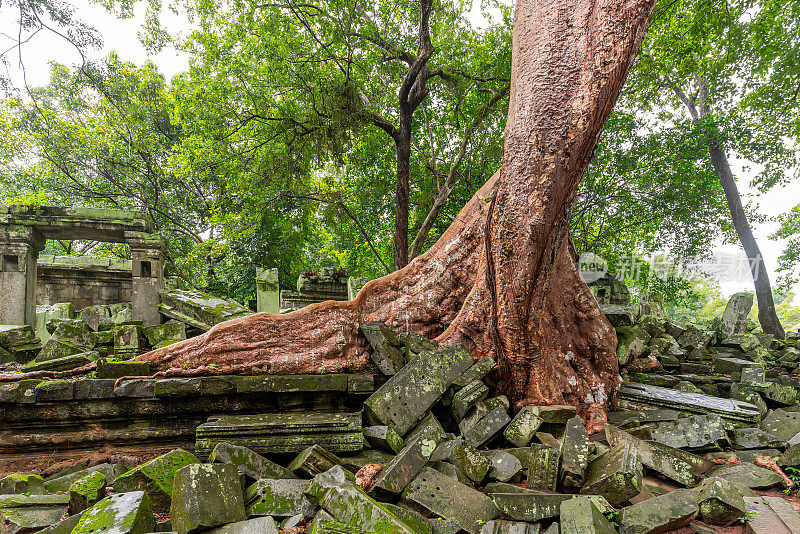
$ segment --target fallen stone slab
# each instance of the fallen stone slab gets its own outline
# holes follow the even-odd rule
[[[583,484],[589,457],[589,438],[585,426],[585,422],[578,415],[567,421],[561,444],[561,462],[560,481],[565,489],[578,490]]]
[[[747,317],[753,305],[753,294],[749,292],[739,292],[732,295],[727,303],[721,319],[721,331],[726,336],[730,336],[734,334],[745,332],[747,325]]]
[[[745,514],[746,508],[742,493],[738,485],[724,479],[713,477],[706,480],[697,487],[699,494],[699,512],[704,522],[713,525],[727,526],[741,520]]]
[[[192,464],[181,468],[175,473],[170,512],[170,521],[173,530],[179,534],[186,534],[229,523],[244,521],[247,517],[245,509],[239,471],[235,466],[227,464]]]
[[[186,324],[179,322],[171,322],[158,325],[148,326],[143,327],[143,333],[149,344],[153,349],[161,348],[186,339]]]
[[[238,446],[225,442],[220,442],[215,447],[209,457],[209,462],[214,463],[221,463],[235,465],[240,472],[249,477],[256,480],[265,478],[272,479],[283,479],[294,478],[293,472],[279,465],[251,450],[244,447]]]
[[[763,364],[739,358],[729,357],[718,357],[715,361],[714,372],[718,374],[737,376],[741,378],[743,370],[749,368],[754,368],[763,369]]]
[[[403,367],[364,402],[365,413],[372,424],[392,425],[402,437],[409,432],[443,394],[451,384],[473,365],[473,359],[462,345],[454,345],[437,351],[422,352]]]
[[[642,489],[643,468],[635,446],[629,442],[621,442],[591,462],[588,467],[586,474],[586,482],[580,493],[603,495],[614,507],[629,500],[640,493]]]
[[[49,526],[38,531],[39,534],[70,534],[75,529],[83,514],[82,512],[64,518]]]
[[[746,517],[746,533],[751,534],[795,534],[800,532],[800,515],[787,501],[780,497],[757,496],[759,497],[745,497],[744,500],[747,508]]]
[[[246,489],[244,496],[248,516],[260,515],[278,517],[289,517],[298,514],[310,517],[314,510],[314,505],[305,498],[304,494],[310,481],[302,479],[262,479],[253,484]]]
[[[491,499],[485,495],[431,468],[424,468],[402,493],[402,501],[423,513],[435,514],[443,518],[451,518],[463,529],[473,534],[478,534],[483,523],[499,517],[499,512]]]
[[[751,404],[731,399],[726,399],[698,393],[688,393],[668,388],[636,383],[624,383],[620,389],[619,398],[624,401],[630,402],[638,405],[646,405],[654,407],[674,408],[683,411],[703,414],[710,413],[735,422],[756,423],[760,422],[760,413],[757,407]]]
[[[475,380],[456,391],[451,402],[451,410],[453,415],[456,420],[462,419],[474,404],[487,398],[489,393],[489,389],[484,383],[479,380]]]
[[[775,409],[767,415],[761,423],[760,428],[777,439],[787,442],[797,434],[800,433],[800,412],[791,412],[780,409]]]
[[[590,499],[583,496],[563,501],[560,506],[559,520],[560,534],[616,534],[616,530]]]
[[[68,496],[60,495],[0,495],[0,527],[3,533],[14,534],[36,531],[53,524],[67,511]]]
[[[445,433],[439,421],[430,413],[409,436],[405,446],[389,463],[383,466],[368,493],[374,497],[389,500],[401,494],[402,492],[427,463],[439,444],[444,438]]]
[[[95,472],[101,472],[106,478],[108,484],[113,484],[119,476],[129,471],[125,466],[118,464],[103,463],[60,476],[49,480],[44,483],[45,490],[50,493],[67,493],[70,487],[74,482],[83,478]]]
[[[246,520],[231,523],[208,530],[206,534],[279,534],[275,521],[270,516],[262,516]]]
[[[561,506],[564,501],[575,498],[577,496],[569,494],[526,491],[527,492],[491,493],[492,500],[504,519],[519,521],[535,522],[559,516]]]
[[[0,347],[8,349],[15,346],[33,343],[37,339],[33,328],[29,325],[0,325]]]
[[[116,379],[129,376],[150,376],[150,366],[149,362],[144,362],[120,360],[111,360],[103,358],[97,360],[96,377],[103,379]]]
[[[663,533],[678,529],[689,524],[698,512],[698,506],[699,492],[693,489],[680,489],[654,497],[643,502],[623,508],[618,517],[620,534],[652,534]]]
[[[73,483],[69,489],[69,514],[76,514],[82,512],[101,500],[105,495],[107,480],[104,474],[99,471],[95,472]]]
[[[370,534],[370,533],[360,528],[343,523],[330,519],[322,519],[318,521],[314,521],[307,532],[307,534]]]
[[[100,355],[96,352],[91,351],[87,352],[83,351],[82,352],[74,354],[42,361],[35,360],[23,366],[23,372],[50,371],[65,371],[75,369],[83,366],[96,360]]]
[[[714,467],[708,474],[709,477],[716,477],[753,489],[766,489],[774,486],[782,481],[782,477],[776,473],[769,469],[752,464],[741,463],[735,465]]]
[[[721,450],[728,445],[728,436],[722,419],[718,415],[710,414],[682,418],[672,422],[659,423],[651,427],[650,434],[653,441],[678,449],[697,450]]]
[[[398,504],[386,503],[385,502],[380,504],[403,521],[406,524],[419,534],[433,534],[433,529],[429,523],[429,519],[424,516],[412,508],[402,503]]]
[[[31,494],[45,494],[44,481],[41,476],[34,474],[18,474],[14,473],[6,476],[0,479],[0,494],[20,494],[24,493]]]
[[[119,493],[105,498],[94,505],[82,515],[72,534],[96,534],[100,533],[119,534],[143,534],[152,532],[155,525],[154,517],[148,496],[142,490],[124,493]]]
[[[322,507],[335,519],[349,526],[353,526],[377,533],[413,534],[414,530],[394,514],[369,497],[362,489],[350,481],[341,467],[337,466],[330,470],[315,476],[306,489],[306,497],[313,503]]]
[[[541,526],[538,524],[534,524],[523,522],[517,522],[501,520],[494,520],[486,523],[481,529],[480,534],[539,534],[541,530]]]
[[[525,406],[519,411],[504,430],[504,435],[506,439],[517,447],[525,447],[530,443],[533,437],[543,423],[543,419],[539,415],[538,407],[532,406]]]
[[[160,300],[159,311],[167,317],[204,331],[210,330],[216,324],[235,318],[250,315],[254,312],[232,300],[219,298],[207,293],[195,290],[172,289],[159,292]]]
[[[177,471],[186,466],[198,463],[197,457],[186,451],[179,448],[136,467],[118,477],[113,483],[114,490],[121,493],[142,490],[149,496],[148,504],[152,504],[153,511],[168,512],[170,507],[174,478]]]
[[[784,442],[767,433],[759,428],[737,428],[731,432],[732,437],[731,444],[734,449],[752,449],[782,447],[786,442]]]
[[[219,442],[223,441],[236,445],[246,447],[258,453],[297,453],[316,443],[333,452],[359,451],[363,448],[362,416],[360,412],[348,413],[304,412],[245,415],[215,416],[196,428],[196,452],[200,455],[208,455]]]
[[[702,475],[714,467],[713,462],[692,454],[655,442],[649,442],[641,440],[607,423],[606,427],[606,438],[612,446],[622,443],[631,443],[637,451],[638,456],[644,465],[681,484],[692,487],[698,483]]]

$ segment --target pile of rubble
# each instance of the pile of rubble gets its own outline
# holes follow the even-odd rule
[[[590,436],[584,421],[572,406],[528,406],[512,415],[506,397],[492,396],[484,380],[496,364],[488,357],[475,362],[462,346],[437,347],[436,343],[412,333],[399,335],[380,323],[361,327],[373,349],[372,359],[386,381],[363,401],[363,410],[213,416],[197,427],[195,455],[180,448],[131,468],[131,458],[112,457],[110,462],[39,475],[15,474],[0,480],[0,513],[4,531],[87,534],[208,531],[216,534],[271,533],[424,533],[516,534],[659,533],[686,527],[700,533],[714,532],[715,526],[745,524],[749,533],[770,534],[800,532],[800,516],[781,495],[794,484],[778,466],[800,466],[800,412],[792,379],[775,372],[776,361],[783,368],[799,345],[793,340],[778,342],[740,331],[717,340],[717,333],[690,325],[681,327],[649,314],[637,320],[631,309],[605,307],[620,336],[620,358],[630,372],[620,394],[620,406],[609,414],[604,431]]]
[[[42,342],[43,335],[27,325],[0,325],[0,369],[19,370],[23,372],[44,371],[62,371],[74,369],[100,359],[120,360],[124,361],[152,349],[168,345],[186,338],[185,324],[178,322],[171,322],[153,326],[145,326],[141,320],[132,320],[130,304],[89,306],[78,313],[70,303],[48,306],[47,314],[41,320],[47,338]],[[146,364],[135,364],[145,369],[133,374],[149,374]]]

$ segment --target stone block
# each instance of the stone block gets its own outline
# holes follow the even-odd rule
[[[70,487],[73,483],[90,475],[96,472],[102,473],[106,478],[108,484],[112,484],[116,480],[118,476],[126,472],[127,468],[123,465],[117,464],[102,463],[85,469],[81,469],[49,480],[44,483],[45,490],[50,493],[67,493]]]
[[[451,410],[453,415],[456,420],[462,419],[470,408],[477,402],[481,401],[487,398],[489,393],[488,387],[479,380],[475,380],[457,391],[454,395],[451,404]]]
[[[749,488],[758,489],[766,489],[776,485],[782,481],[782,478],[776,473],[769,469],[752,464],[747,464],[743,463],[741,464],[726,466],[719,466],[709,471],[708,475],[717,477]]]
[[[383,323],[375,322],[376,323],[363,324],[359,327],[361,331],[367,339],[372,349],[371,358],[380,372],[388,376],[392,376],[405,365],[405,358],[397,343],[393,344],[391,341],[399,342],[399,340],[392,330]]]
[[[519,459],[527,474],[527,487],[547,491],[555,491],[558,483],[558,477],[561,460],[561,450],[540,444],[532,444],[528,447],[513,449],[507,451]]]
[[[731,375],[736,375],[741,378],[741,376],[743,369],[752,368],[763,369],[763,365],[747,360],[731,357],[718,357],[715,361],[714,372],[718,374]]]
[[[377,425],[364,428],[364,436],[369,444],[374,448],[393,453],[397,453],[404,447],[404,442],[402,438],[392,427],[385,425]]]
[[[559,515],[560,534],[616,534],[616,530],[590,499],[583,497],[571,499],[563,501],[560,506]]]
[[[480,531],[481,525],[487,521],[499,517],[499,512],[490,498],[483,494],[433,469],[425,468],[420,473],[405,490],[402,496],[403,502],[423,513],[435,514],[440,517],[452,519],[462,528],[468,532],[476,534]]]
[[[197,457],[181,449],[176,449],[138,466],[119,476],[113,483],[114,490],[118,492],[127,492],[141,490],[147,494],[154,511],[165,512],[170,509],[174,478],[177,471],[186,466],[198,463]]]
[[[22,370],[25,372],[48,371],[65,371],[79,368],[90,363],[98,359],[99,353],[93,352],[83,352],[67,356],[42,361],[34,360],[23,366]]]
[[[365,401],[364,406],[368,418],[374,424],[392,425],[403,436],[416,424],[442,395],[454,380],[473,365],[473,359],[462,345],[454,345],[441,350],[420,353],[393,376]]]
[[[414,530],[393,513],[372,499],[360,488],[352,482],[341,467],[337,466],[314,477],[307,487],[306,494],[311,502],[322,507],[335,519],[349,526],[357,527],[380,534],[413,534]]]
[[[576,407],[569,405],[552,405],[548,406],[541,406],[537,407],[539,416],[544,423],[559,424],[565,425],[571,419],[577,415],[577,411]]]
[[[312,478],[321,473],[328,471],[334,467],[339,466],[344,466],[342,460],[329,451],[318,445],[314,445],[305,449],[290,462],[288,469],[298,476],[303,477]]]
[[[618,517],[620,534],[650,534],[663,533],[678,529],[689,524],[698,512],[699,492],[693,489],[679,489],[624,508]]]
[[[709,478],[697,487],[699,491],[699,509],[700,515],[706,524],[726,526],[739,521],[744,517],[746,509],[742,492],[739,486],[727,480],[718,478]]]
[[[122,325],[113,328],[114,352],[118,357],[130,358],[146,351],[145,339],[140,325]]]
[[[783,447],[785,443],[771,435],[758,428],[737,428],[732,431],[732,447],[735,449],[754,449],[776,447]]]
[[[643,468],[636,449],[632,443],[626,442],[621,442],[591,462],[588,467],[585,484],[580,493],[602,495],[613,505],[617,506],[629,500],[640,493],[642,489],[642,482]]]
[[[794,387],[775,383],[771,383],[763,393],[765,399],[773,404],[781,406],[791,406],[797,403],[798,397],[798,392]]]
[[[247,488],[244,495],[248,516],[260,515],[278,517],[290,517],[300,513],[305,517],[310,517],[314,509],[314,505],[305,498],[304,493],[310,481],[302,479],[261,479]]]
[[[519,411],[504,430],[504,435],[506,439],[517,447],[524,447],[529,444],[543,422],[543,419],[538,415],[539,411],[537,407],[533,406],[525,406]]]
[[[44,362],[86,352],[85,348],[66,341],[61,341],[54,337],[50,337],[44,344],[36,357],[36,362]]]
[[[673,422],[664,422],[656,424],[649,430],[653,441],[678,449],[699,450],[721,450],[728,444],[728,438],[724,423],[719,416],[712,414],[708,415],[701,415],[678,419]]]
[[[111,318],[111,313],[109,307],[105,305],[96,305],[94,306],[89,306],[83,309],[79,314],[79,318],[87,324],[91,329],[95,331],[99,330],[100,323],[105,320]]]
[[[639,458],[645,466],[683,485],[691,487],[695,486],[700,479],[701,475],[714,467],[713,463],[701,457],[655,442],[649,442],[641,440],[611,425],[607,424],[605,428],[607,441],[613,446],[623,443],[630,443],[636,450]]]
[[[332,452],[354,452],[362,449],[364,443],[361,412],[345,413],[315,412],[307,412],[259,414],[255,415],[229,415],[212,417],[196,429],[196,452],[201,455],[208,455],[216,444],[222,441],[249,448],[258,453],[298,453],[316,443]]]
[[[383,465],[374,483],[369,490],[369,494],[374,497],[389,500],[401,493],[428,462],[432,454],[444,437],[444,431],[438,421],[433,415],[429,415],[421,422],[419,427],[410,434],[403,449],[387,464]]]
[[[522,463],[516,456],[506,451],[498,450],[483,453],[490,463],[490,467],[488,473],[489,478],[503,482],[507,482],[516,476],[522,469]]]
[[[44,482],[41,476],[33,474],[18,474],[10,474],[0,479],[0,494],[40,494],[45,493]]]
[[[497,407],[492,410],[465,432],[463,434],[464,439],[472,446],[478,448],[486,444],[502,432],[511,419],[508,415],[506,407]]]
[[[37,338],[33,328],[29,325],[0,325],[0,347],[8,349],[12,347],[34,343]]]
[[[186,339],[186,324],[179,322],[171,322],[158,325],[143,327],[143,333],[149,345],[154,349],[164,347],[169,345]]]
[[[781,409],[776,409],[768,414],[761,423],[760,427],[769,434],[782,441],[787,441],[800,432],[800,412],[792,412]]]
[[[561,469],[559,478],[564,488],[571,490],[578,490],[583,484],[589,457],[589,438],[585,426],[585,421],[576,415],[567,422],[561,445]]]
[[[229,523],[244,521],[247,517],[245,509],[239,472],[234,466],[226,464],[190,464],[175,471],[170,510],[170,520],[173,530],[179,534],[186,534]]]
[[[614,328],[631,326],[634,324],[635,318],[633,310],[626,306],[614,304],[600,304],[600,309]]]
[[[525,521],[536,522],[560,516],[560,506],[564,501],[575,498],[575,495],[558,493],[551,493],[524,491],[525,492],[492,493],[491,497],[503,518],[518,521]]]
[[[251,315],[252,311],[229,299],[218,298],[210,294],[195,290],[172,289],[159,292],[160,301],[159,310],[162,314],[170,318],[206,332],[216,324],[239,317]]]
[[[275,521],[270,516],[263,516],[241,521],[231,523],[208,530],[206,534],[279,534]]]
[[[496,363],[494,359],[488,356],[485,356],[477,361],[452,383],[454,387],[463,387],[476,380],[482,380],[488,375],[490,371],[496,367]]]
[[[117,379],[117,378],[133,376],[150,376],[150,366],[149,362],[128,361],[116,360],[110,360],[103,358],[98,360],[96,372],[97,378]]]
[[[759,497],[745,497],[747,512],[746,533],[751,534],[795,534],[800,532],[800,515],[787,501],[780,497],[757,496]]]
[[[105,493],[107,480],[104,474],[100,471],[96,471],[76,481],[69,486],[69,514],[76,514],[82,512],[95,504],[105,497]]]
[[[156,380],[152,379],[134,379],[120,382],[114,389],[114,396],[118,397],[139,398],[151,398],[155,397],[155,384]]]
[[[234,465],[243,474],[255,480],[264,479],[289,479],[294,477],[291,471],[279,465],[251,450],[244,447],[238,446],[225,442],[219,442],[209,456],[209,462],[214,463],[221,463]]]
[[[152,532],[155,525],[154,517],[148,496],[142,490],[124,493],[119,493],[105,498],[94,505],[82,515],[72,534],[143,534]]]

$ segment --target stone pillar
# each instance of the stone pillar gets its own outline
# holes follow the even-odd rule
[[[268,269],[256,268],[257,311],[262,312],[279,313],[279,292],[278,269],[274,268]]]
[[[13,325],[35,325],[36,319],[36,295],[37,273],[36,267],[39,253],[44,247],[45,240],[39,232],[31,227],[4,225],[0,225],[0,324]]]
[[[159,293],[164,287],[164,281],[163,266],[165,258],[164,242],[159,238],[150,234],[135,232],[125,232],[126,242],[131,246],[132,260],[132,319],[137,320],[142,320],[145,325],[155,325],[160,324],[161,318],[159,310],[160,298]]]

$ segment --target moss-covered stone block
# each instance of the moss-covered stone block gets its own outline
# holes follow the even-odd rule
[[[654,497],[633,505],[623,508],[619,516],[620,532],[626,534],[647,534],[655,532],[667,532],[678,529],[689,524],[698,512],[699,492],[693,489],[679,489],[668,493]]]
[[[178,322],[173,322],[152,326],[148,326],[144,327],[143,332],[149,344],[152,348],[160,348],[186,339],[186,328],[184,323]]]
[[[84,469],[65,474],[45,482],[45,488],[48,493],[67,493],[71,485],[78,480],[82,479],[95,472],[101,472],[106,478],[108,484],[113,484],[116,478],[127,471],[126,467],[120,464],[115,464],[103,463]]]
[[[15,473],[6,476],[0,480],[0,494],[40,494],[45,492],[44,486],[44,482],[41,476],[34,474],[19,474]]]
[[[289,517],[299,514],[306,516],[312,513],[314,506],[305,498],[304,493],[310,481],[302,479],[262,479],[248,487],[244,494],[248,516],[265,515],[276,517]]]
[[[199,463],[196,457],[187,451],[180,449],[176,449],[143,464],[119,476],[114,483],[114,491],[123,492],[141,490],[146,492],[154,510],[161,512],[169,511],[175,474],[179,470],[186,466]]]
[[[69,490],[70,499],[69,502],[69,510],[70,514],[76,514],[87,509],[105,497],[105,493],[107,481],[106,477],[101,471],[96,471],[76,481],[70,485]]]
[[[245,508],[239,472],[234,466],[226,464],[191,464],[180,469],[175,473],[170,512],[171,527],[179,534],[186,534],[229,523],[243,521],[247,518]]]
[[[697,488],[699,492],[699,513],[705,523],[724,526],[731,525],[744,517],[746,510],[744,499],[740,486],[726,480],[713,477],[704,481]]]
[[[71,534],[145,534],[153,531],[155,523],[150,501],[146,493],[139,491],[120,493],[104,498],[84,513],[74,530]]]
[[[313,504],[320,505],[337,520],[350,526],[358,527],[377,534],[411,534],[415,531],[390,511],[371,498],[348,478],[345,472],[341,467],[337,466],[326,472],[315,476],[306,489],[306,495]]]
[[[295,478],[291,471],[279,465],[251,450],[245,447],[233,445],[226,442],[221,442],[217,444],[209,457],[209,462],[230,464],[236,466],[239,471],[252,479],[286,479]]]
[[[534,406],[525,406],[519,411],[504,430],[504,435],[506,439],[517,447],[525,447],[530,443],[535,433],[537,432],[543,421],[538,414],[538,407]]]
[[[128,376],[150,376],[150,366],[149,362],[145,362],[118,360],[98,359],[96,374],[97,378],[111,379],[115,379]]]

